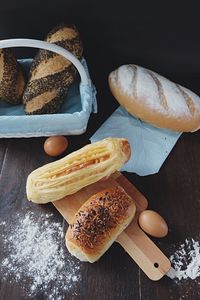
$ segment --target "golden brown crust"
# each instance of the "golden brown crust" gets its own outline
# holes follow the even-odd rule
[[[106,245],[115,237],[119,235],[130,222],[133,218],[135,213],[135,206],[134,202],[121,186],[108,188],[94,195],[85,202],[76,214],[73,221],[69,226],[66,236],[67,241],[74,244],[87,256],[89,261],[94,259],[97,260],[107,249]]]
[[[121,147],[122,151],[124,154],[126,158],[126,159],[125,163],[129,161],[131,154],[131,150],[130,143],[127,141],[129,140],[123,139],[121,141]]]
[[[120,104],[125,107],[128,112],[134,116],[139,118],[144,121],[155,125],[156,127],[169,129],[175,131],[193,132],[200,128],[200,98],[189,90],[179,85],[172,82],[156,73],[141,67],[134,65],[127,65],[119,68],[111,73],[109,77],[109,83],[110,89],[113,95]],[[124,76],[120,76],[122,72]]]

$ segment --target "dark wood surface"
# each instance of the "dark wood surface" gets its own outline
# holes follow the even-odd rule
[[[200,230],[199,216],[200,200],[200,154],[200,131],[192,134],[184,134],[182,135],[158,174],[142,177],[132,174],[124,173],[129,179],[147,198],[149,202],[149,208],[156,210],[166,219],[169,225],[169,233],[166,238],[154,240],[166,255],[172,254],[172,246],[177,243],[183,241],[187,237],[194,237],[198,235]],[[179,299],[184,296],[187,290],[187,295],[184,299],[197,300],[200,296],[200,287],[194,282],[187,282],[183,285],[177,285],[173,281],[166,277],[158,282],[154,282],[149,280],[118,244],[114,244],[100,260],[100,261],[94,264],[82,263],[81,268],[82,281],[77,285],[77,291],[78,295],[71,297],[70,294],[66,294],[66,299],[154,299],[158,300]],[[7,218],[27,207],[37,213],[41,210],[47,209],[53,213],[56,219],[61,219],[54,207],[50,204],[43,206],[36,205],[27,201],[25,191],[25,186],[27,175],[35,168],[45,163],[54,160],[43,153],[43,146],[44,138],[34,138],[30,139],[0,139],[0,166],[1,170],[0,185],[0,220]],[[98,115],[93,115],[90,119],[87,133],[80,136],[69,137],[70,145],[65,154],[77,149],[88,142],[88,138],[101,122]],[[10,299],[12,300],[23,299],[29,299],[24,294],[23,290],[20,285],[15,283],[13,278],[13,283],[8,283],[1,280],[0,287],[0,300]],[[41,293],[33,299],[46,299],[44,295]],[[0,261],[4,258],[0,256]]]
[[[54,1],[9,1],[1,2],[0,19],[0,39],[26,37],[43,39],[47,32],[55,25],[62,22],[76,24],[80,30],[84,43],[85,55],[89,65],[92,78],[97,88],[99,110],[97,115],[92,115],[89,122],[87,132],[80,136],[68,136],[70,145],[65,154],[77,149],[89,142],[89,138],[118,105],[109,92],[107,84],[107,77],[110,71],[121,64],[134,63],[147,67],[160,73],[200,94],[199,55],[200,44],[199,35],[199,10],[195,5],[194,1],[190,1],[190,5],[181,2],[181,6],[176,2],[172,4],[161,2],[155,3],[144,1],[127,1],[126,5],[122,6],[121,1],[89,1],[67,0],[57,1],[56,7]],[[149,202],[149,208],[156,210],[164,217],[169,225],[169,233],[167,238],[153,240],[167,256],[173,253],[173,245],[184,241],[186,237],[195,237],[199,235],[200,229],[199,215],[200,203],[200,131],[195,133],[182,135],[162,167],[158,174],[142,177],[132,174],[124,173],[127,177],[147,198]],[[81,274],[82,279],[77,286],[77,297],[66,293],[65,299],[98,300],[195,300],[200,299],[200,285],[190,280],[179,286],[166,277],[158,282],[154,282],[149,280],[118,244],[114,244],[98,262],[94,264],[81,263]],[[25,190],[26,179],[29,173],[37,167],[53,160],[46,155],[43,150],[44,138],[32,138],[28,139],[0,139],[0,221],[8,218],[24,209],[32,209],[37,215],[43,210],[53,213],[55,220],[63,220],[51,203],[40,207],[27,201]],[[0,278],[0,300],[19,300],[28,299],[20,285],[15,283],[14,277],[12,283],[6,282]],[[16,51],[19,57],[28,57],[33,55],[34,51],[21,49]],[[34,298],[35,300],[46,299],[45,295],[41,293]],[[65,231],[68,225],[63,221]],[[0,240],[0,254],[2,244]],[[0,261],[4,258],[0,255]]]

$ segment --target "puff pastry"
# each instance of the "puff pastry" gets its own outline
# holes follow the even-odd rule
[[[119,234],[130,224],[135,215],[136,207],[134,202],[130,196],[126,193],[122,187],[118,186],[116,187],[106,189],[90,197],[89,200],[84,203],[76,214],[73,221],[69,226],[66,235],[66,246],[70,253],[82,261],[88,261],[92,263],[99,259],[108,249],[116,239]]]
[[[57,200],[74,193],[86,186],[96,182],[101,179],[109,176],[117,170],[120,170],[123,164],[129,160],[131,152],[129,143],[126,139],[120,138],[108,138],[86,146],[77,151],[76,151],[57,161],[45,165],[35,170],[28,176],[26,188],[28,200],[38,203],[45,203]]]

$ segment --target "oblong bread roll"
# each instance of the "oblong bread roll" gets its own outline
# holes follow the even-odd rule
[[[126,193],[122,187],[118,186],[116,187],[108,188],[92,196],[84,203],[76,214],[73,221],[69,226],[66,235],[66,246],[70,253],[82,261],[87,261],[92,263],[99,259],[109,248],[124,229],[128,226],[135,216],[136,207],[134,202],[130,196]]]
[[[15,57],[12,49],[8,48],[4,49],[0,49],[0,100],[7,102],[11,104],[16,105],[22,103],[22,96],[25,88],[26,80],[23,68],[22,67],[18,62]]]
[[[23,95],[23,101],[26,114],[49,114],[58,112],[68,92],[69,88],[75,79],[76,73],[76,69],[70,61],[58,54],[41,48],[32,62],[29,74],[29,79]],[[51,30],[46,37],[46,41],[50,43],[54,43],[69,51],[79,59],[81,59],[83,51],[82,42],[78,30],[74,25],[60,25]]]
[[[131,153],[130,144],[126,139],[120,138],[107,138],[95,143],[90,144],[68,155],[61,159],[43,166],[33,171],[28,177],[26,186],[27,196],[28,200],[38,203],[45,203],[57,200],[74,193],[86,186],[96,182],[101,179],[109,176],[117,170],[120,170],[123,164],[129,160]]]
[[[198,130],[200,127],[200,97],[188,89],[167,79],[160,75],[154,72],[139,66],[131,64],[132,65],[123,65],[109,74],[109,83],[110,89],[113,95],[121,105],[125,107],[128,112],[134,116],[146,122],[148,122],[156,126],[156,127],[169,129],[174,131],[187,132],[192,132]]]

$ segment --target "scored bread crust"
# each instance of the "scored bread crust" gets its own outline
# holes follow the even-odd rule
[[[107,138],[98,142],[87,145],[79,150],[76,151],[59,160],[45,165],[33,171],[28,177],[26,186],[27,196],[28,199],[36,203],[45,203],[58,200],[68,195],[75,193],[84,187],[96,182],[101,179],[109,176],[116,171],[121,169],[122,165],[129,160],[131,153],[130,144],[126,139],[120,138]]]
[[[113,95],[120,104],[125,107],[128,112],[134,116],[144,121],[155,125],[156,127],[169,129],[174,131],[187,132],[192,132],[198,130],[200,127],[200,97],[191,91],[173,82],[154,72],[136,65],[123,65],[109,74],[109,83],[110,89]]]
[[[41,48],[32,62],[29,74],[29,78],[23,97],[23,101],[26,114],[41,114],[54,113],[58,112],[71,85],[74,81],[76,76],[76,69],[70,61],[58,54]],[[77,28],[73,25],[64,25],[64,24],[54,28],[53,30],[49,32],[45,40],[50,43],[54,43],[69,51],[79,59],[81,59],[83,51],[82,42]]]
[[[131,197],[127,194],[121,186],[108,188],[90,197],[81,207],[75,215],[74,219],[68,228],[66,235],[66,246],[70,253],[82,261],[88,261],[92,263],[99,259],[108,249],[125,228],[128,226],[135,216],[136,208],[135,204]]]

